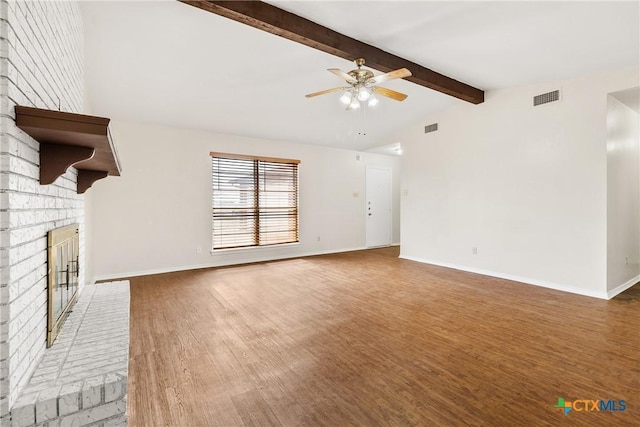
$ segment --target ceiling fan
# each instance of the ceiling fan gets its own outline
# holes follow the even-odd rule
[[[368,106],[375,106],[379,102],[375,95],[381,95],[398,101],[402,101],[406,99],[408,95],[383,87],[377,86],[377,84],[394,79],[407,77],[412,75],[408,69],[403,68],[376,76],[371,71],[361,68],[365,63],[364,58],[359,58],[354,61],[358,68],[350,71],[348,73],[338,69],[327,69],[331,72],[344,79],[349,86],[338,87],[304,95],[308,98],[335,92],[344,91],[343,95],[340,98],[341,102],[347,105],[347,110],[351,110],[360,108],[360,104],[366,102]]]

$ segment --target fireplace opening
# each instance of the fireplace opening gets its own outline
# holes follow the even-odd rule
[[[79,267],[79,233],[78,223],[68,226],[48,231],[48,319],[47,348],[52,345],[77,298]]]

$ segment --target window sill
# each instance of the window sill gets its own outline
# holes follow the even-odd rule
[[[254,252],[264,251],[270,249],[275,249],[287,247],[299,246],[301,242],[295,242],[291,243],[287,243],[274,245],[264,246],[257,246],[245,247],[222,249],[210,250],[210,255],[218,255],[234,253],[250,252]]]

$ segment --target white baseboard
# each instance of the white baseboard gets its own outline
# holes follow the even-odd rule
[[[610,299],[630,288],[634,285],[640,282],[640,275],[638,275],[625,283],[621,285],[620,285],[612,290],[607,292],[607,296],[609,300]]]
[[[338,253],[355,251],[368,249],[364,247],[355,247],[353,248],[348,248],[329,250],[308,252],[297,254],[263,256],[244,260],[221,262],[215,262],[191,265],[186,265],[155,269],[134,271],[112,274],[100,275],[95,278],[94,283],[98,281],[105,281],[133,277],[160,274],[198,269],[220,267],[239,265],[250,263],[273,261],[297,258]]]
[[[610,299],[606,292],[594,292],[574,287],[536,279],[486,270],[463,266],[415,257],[400,254],[400,258],[427,264],[430,264],[453,269],[514,281],[561,291],[592,297],[603,299]]]

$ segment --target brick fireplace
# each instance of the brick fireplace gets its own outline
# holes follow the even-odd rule
[[[77,193],[77,172],[72,168],[50,185],[39,185],[39,143],[15,125],[15,106],[20,105],[74,112],[85,112],[84,53],[84,33],[81,13],[77,2],[64,2],[0,0],[0,185],[0,425],[9,425],[10,411],[43,357],[47,343],[47,235],[50,230],[77,223],[79,229],[78,256],[79,268],[78,283],[82,293],[83,283],[91,283],[91,277],[85,277],[85,219],[84,196]]]

